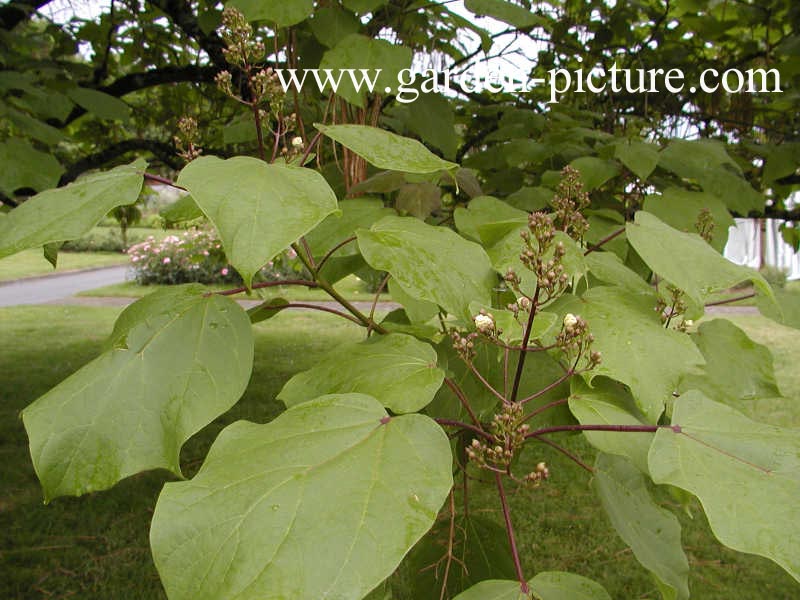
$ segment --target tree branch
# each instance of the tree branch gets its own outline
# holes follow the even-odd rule
[[[129,152],[145,150],[152,154],[171,168],[178,170],[182,164],[176,155],[174,147],[158,140],[142,139],[131,139],[118,142],[81,159],[69,166],[60,179],[59,185],[64,185],[74,180],[85,171],[103,166]]]
[[[163,84],[188,82],[193,83],[212,83],[219,68],[212,66],[184,65],[186,66],[172,66],[153,69],[144,72],[128,74],[119,78],[108,85],[95,88],[91,88],[118,98],[132,92]],[[75,106],[63,122],[51,122],[50,124],[59,127],[64,127],[87,112],[83,107]]]
[[[37,10],[52,0],[11,0],[0,7],[0,29],[10,31],[18,24],[23,21],[28,19]]]

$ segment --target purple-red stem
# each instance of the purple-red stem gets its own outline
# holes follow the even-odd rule
[[[285,309],[288,308],[303,308],[321,311],[336,315],[346,319],[363,327],[363,324],[360,320],[353,316],[329,307],[323,305],[297,302],[285,304],[275,308]]]
[[[323,133],[318,132],[309,144],[300,160],[299,166],[303,167],[305,163],[313,149],[319,141]]]
[[[568,402],[569,398],[565,397],[558,400],[553,401],[549,403],[539,407],[532,411],[524,417],[521,422],[523,423],[548,410],[555,407],[559,406]]]
[[[594,473],[594,469],[574,454],[562,446],[544,437],[536,436],[536,439],[555,449],[569,458],[579,466],[591,473]]]
[[[185,191],[189,191],[183,187],[178,185],[173,181],[167,178],[149,173],[143,172],[142,174],[144,179],[163,184],[178,189]]]
[[[584,256],[600,248],[605,244],[625,232],[625,227],[622,227],[603,238],[593,245],[590,245],[588,249],[584,252]]]
[[[466,362],[467,365],[471,371],[479,381],[483,384],[485,388],[489,391],[503,403],[507,403],[507,399],[494,388],[482,375],[474,366],[471,362]]]
[[[281,281],[259,282],[252,285],[250,289],[258,289],[283,286],[288,285],[295,285],[313,288],[318,287],[318,285],[315,281],[307,280],[279,280]],[[209,292],[205,294],[205,296],[218,295],[228,296],[229,295],[234,295],[248,291],[247,287],[239,287],[231,289],[215,292]]]
[[[435,418],[434,420],[439,424],[444,426],[455,427],[471,431],[493,443],[495,442],[495,438],[490,434],[479,427],[468,424],[460,421],[441,418]]]
[[[351,236],[336,245],[327,252],[322,258],[318,264],[317,271],[320,271],[329,258],[338,250],[344,246],[356,240],[356,236]]]
[[[519,401],[523,404],[540,397],[559,386],[568,379],[575,373],[573,369],[569,369],[565,374],[544,388],[533,394]]]
[[[535,292],[531,300],[530,314],[528,319],[521,346],[527,348],[530,338],[533,323],[538,307],[538,301],[540,290],[537,284]],[[528,352],[521,352],[517,363],[517,367],[514,379],[510,401],[515,402],[518,394],[526,356]]]
[[[257,138],[259,158],[263,161],[265,160],[265,153],[263,136],[261,124],[260,113],[257,103],[255,101],[251,104],[253,113],[255,126],[257,134]]]
[[[586,425],[580,424],[578,425],[571,425],[555,426],[536,430],[526,434],[525,439],[539,436],[550,433],[573,431],[597,431],[620,432],[644,432],[653,433],[661,429],[670,429],[676,433],[682,433],[681,425],[620,425],[592,424]]]
[[[523,594],[529,594],[529,588],[522,569],[520,558],[516,543],[513,526],[510,515],[510,509],[507,500],[502,480],[502,475],[495,472],[495,480],[502,507],[508,538],[517,577],[520,584],[520,589]]]
[[[717,301],[705,304],[706,307],[728,304],[730,303],[755,297],[757,295],[754,293],[747,294],[731,298]]]
[[[470,417],[476,427],[481,428],[481,424],[471,407],[468,400],[458,384],[449,377],[445,377],[444,382],[456,396]]]

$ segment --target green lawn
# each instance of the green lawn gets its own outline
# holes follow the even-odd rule
[[[78,498],[59,498],[44,507],[28,453],[26,437],[18,414],[22,408],[95,356],[120,309],[75,307],[21,307],[0,310],[0,482],[0,574],[0,598],[17,599],[73,598],[113,600],[159,599],[164,598],[149,552],[148,524],[158,491],[168,475],[159,471],[130,477],[109,491]],[[614,599],[659,598],[651,579],[609,527],[588,484],[588,475],[546,447],[534,446],[522,459],[521,472],[543,459],[549,463],[553,478],[543,487],[510,495],[526,571],[532,575],[539,570],[564,569],[596,578],[606,586]],[[363,334],[359,329],[325,314],[285,313],[256,326],[256,360],[251,383],[241,403],[187,442],[181,457],[188,476],[197,469],[211,442],[222,427],[239,418],[265,423],[283,408],[273,397],[291,374],[308,367],[323,353]],[[800,597],[800,586],[769,561],[723,549],[712,539],[701,511],[695,506],[693,520],[681,515],[684,544],[692,566],[693,597],[703,600],[761,599],[772,600]],[[800,332],[774,325],[760,317],[743,316],[733,319],[759,341],[768,343],[775,355],[783,394],[800,399],[800,374],[795,367]],[[775,400],[739,406],[752,416],[786,425],[800,425],[800,408],[790,401]],[[502,519],[492,488],[473,484],[471,509],[498,520]],[[593,453],[579,435],[561,441],[590,461]]]
[[[255,290],[252,297],[256,299],[263,298],[282,297],[290,301],[317,300],[330,300],[330,296],[322,290],[305,288],[300,286],[287,286],[283,287]],[[133,282],[124,282],[81,292],[78,296],[107,297],[131,297],[140,298],[166,285],[149,285],[143,286]],[[370,301],[374,299],[374,294],[369,293],[362,282],[356,276],[351,275],[338,282],[334,287],[349,300],[360,301]],[[231,286],[215,285],[207,286],[210,291],[220,291]],[[381,295],[381,301],[391,301],[391,296],[384,291]],[[241,294],[240,297],[247,298],[246,294]]]
[[[0,281],[8,281],[23,278],[62,272],[79,269],[84,269],[122,264],[127,264],[128,260],[126,255],[117,253],[81,253],[59,252],[56,271],[44,257],[41,249],[28,249],[0,260]]]

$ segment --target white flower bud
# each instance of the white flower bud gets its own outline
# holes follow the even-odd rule
[[[692,327],[694,323],[693,324],[693,320],[689,319],[685,319],[684,322],[685,326],[688,327]]]
[[[570,313],[567,313],[564,318],[563,323],[565,327],[574,327],[577,323],[578,321],[576,316]]]
[[[525,296],[521,296],[517,301],[518,306],[523,310],[529,310],[531,303],[530,299]]]
[[[305,145],[304,144],[302,137],[298,136],[292,139],[291,144],[294,148],[301,148]]]
[[[477,330],[482,333],[486,334],[491,333],[494,329],[494,321],[491,315],[485,314],[479,314],[474,317],[474,322]]]

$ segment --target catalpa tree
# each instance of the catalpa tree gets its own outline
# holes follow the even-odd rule
[[[766,202],[721,141],[648,140],[584,127],[580,116],[563,118],[559,131],[548,130],[535,111],[501,104],[474,113],[495,122],[458,153],[377,127],[403,121],[376,97],[342,96],[323,101],[318,123],[304,121],[302,100],[281,90],[266,63],[266,43],[249,21],[294,25],[310,17],[311,3],[291,3],[254,14],[226,10],[218,37],[226,66],[214,76],[221,95],[233,98],[250,121],[255,156],[208,152],[196,121],[184,117],[176,143],[187,163],[174,181],[155,174],[142,158],[35,195],[0,218],[0,257],[38,246],[55,262],[60,243],[83,235],[111,210],[136,202],[145,181],[157,180],[188,191],[172,214],[175,219],[207,218],[219,234],[227,257],[244,280],[244,288],[212,293],[193,285],[160,289],[122,311],[103,353],[23,410],[22,417],[45,500],[105,490],[137,472],[164,468],[180,479],[163,485],[149,530],[153,558],[168,598],[392,598],[402,570],[418,575],[413,597],[609,599],[601,583],[564,571],[525,572],[508,497],[511,489],[552,486],[547,461],[536,459],[545,447],[562,453],[584,471],[610,521],[666,598],[689,598],[688,569],[678,519],[655,499],[657,492],[698,499],[719,542],[734,549],[767,557],[800,580],[799,526],[792,507],[800,489],[797,431],[755,422],[731,406],[739,399],[778,395],[770,354],[729,320],[701,318],[718,293],[747,281],[763,314],[797,328],[796,299],[772,289],[758,272],[729,263],[720,254],[732,214]],[[252,327],[300,304],[273,296],[247,312],[229,296],[278,286],[318,287],[338,306],[301,305],[333,313],[364,332],[364,340],[335,349],[286,383],[277,396],[287,410],[268,424],[237,421],[221,431],[196,475],[185,480],[178,457],[185,441],[238,402],[250,380],[254,354]],[[385,316],[353,306],[336,288],[343,276],[378,271],[400,307]],[[291,246],[306,268],[300,279],[254,283],[259,268]],[[491,486],[502,513],[502,527],[468,511],[471,486]],[[534,13],[504,1],[467,4],[512,21]],[[598,456],[591,465],[562,443],[566,434],[584,435]],[[481,549],[458,552],[499,536],[502,543],[482,559],[488,567],[470,569]],[[334,36],[327,43],[343,52],[368,42]],[[439,549],[434,582],[422,575],[420,565]],[[343,174],[335,180],[325,167],[339,160]],[[287,57],[299,50],[286,30]],[[346,1],[336,14],[360,10]]]

